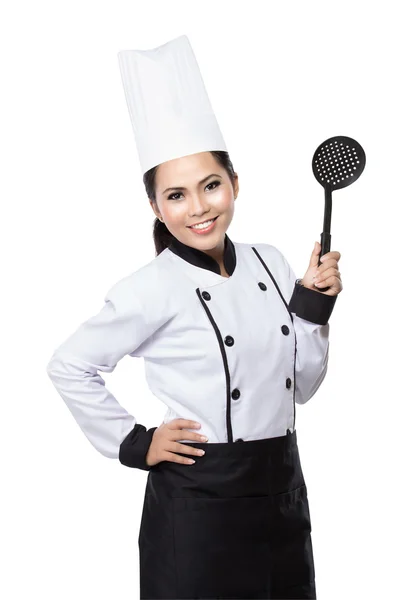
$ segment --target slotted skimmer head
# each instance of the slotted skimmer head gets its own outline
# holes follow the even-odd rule
[[[364,150],[356,140],[346,136],[336,136],[328,139],[318,146],[314,154],[312,161],[312,168],[314,175],[319,183],[324,187],[325,193],[325,205],[323,231],[321,234],[321,248],[320,257],[323,255],[330,251],[331,237],[330,230],[331,224],[332,202],[332,191],[344,188],[353,183],[359,178],[363,171],[366,163],[366,158]],[[315,288],[321,291],[327,291],[329,287],[323,288]],[[318,264],[321,264],[320,258]]]
[[[353,139],[345,136],[336,136],[328,139],[319,146],[314,154],[312,164],[313,172],[317,180],[324,188],[331,187],[331,191],[346,187],[358,179],[364,169],[366,161],[365,152],[359,143]]]

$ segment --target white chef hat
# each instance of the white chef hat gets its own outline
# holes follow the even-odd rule
[[[208,97],[195,55],[187,36],[182,35],[162,45],[148,50],[123,50],[118,53],[119,63],[125,95],[132,124],[141,167],[143,175],[148,169],[169,160],[204,151],[227,149]]]

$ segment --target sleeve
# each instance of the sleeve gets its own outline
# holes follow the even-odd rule
[[[328,322],[338,296],[329,296],[318,291],[309,289],[296,282],[296,275],[284,256],[280,253],[283,262],[286,282],[287,298],[289,298],[288,309],[292,316],[292,320],[295,332],[296,348],[295,393],[295,403],[304,405],[317,391],[325,377],[327,372],[329,353],[329,332],[330,326]]]
[[[139,299],[126,280],[121,280],[110,289],[104,299],[105,304],[99,312],[80,325],[75,332],[55,350],[47,366],[47,372],[52,382],[90,443],[103,455],[110,458],[118,458],[122,464],[146,470],[150,469],[145,460],[156,427],[148,430],[121,406],[113,395],[105,386],[105,382],[98,372],[113,372],[119,360],[125,355],[140,356],[140,345],[147,339],[163,324],[165,317],[161,311],[150,318],[149,311],[145,312]]]

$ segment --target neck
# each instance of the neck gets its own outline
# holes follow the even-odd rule
[[[204,250],[203,252],[213,258],[219,265],[221,269],[221,271],[224,270],[224,264],[223,260],[224,252],[224,243],[225,237],[216,247],[208,250]]]

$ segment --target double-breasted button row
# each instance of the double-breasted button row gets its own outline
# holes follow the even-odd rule
[[[282,325],[281,328],[282,332],[284,335],[288,335],[290,332],[290,330],[287,325]],[[286,388],[289,389],[290,389],[291,385],[292,382],[290,378],[287,378],[286,381]]]
[[[288,335],[290,332],[290,331],[287,325],[282,325],[281,328],[281,330],[284,335]],[[267,288],[266,284],[263,282],[258,282],[258,286],[259,286],[261,290],[265,291]]]
[[[227,335],[224,340],[225,344],[228,346],[233,346],[234,344],[234,339],[232,336],[228,335]],[[211,295],[206,291],[203,291],[202,293],[202,297],[206,300],[210,300],[211,299]]]
[[[234,346],[234,339],[231,335],[227,335],[224,340],[224,343],[228,346]],[[235,400],[239,399],[241,394],[239,388],[232,389],[231,397]],[[289,335],[290,331],[289,327],[285,324],[281,326],[281,330],[284,335]],[[210,293],[206,291],[202,291],[202,296],[205,300],[210,301],[211,297]],[[267,291],[267,287],[264,282],[260,281],[258,284],[259,288],[263,291]],[[290,389],[292,382],[289,376],[286,380],[286,388]],[[241,442],[245,441],[241,438],[239,438],[234,441],[237,442]],[[290,434],[290,429],[287,429],[285,433]]]

